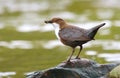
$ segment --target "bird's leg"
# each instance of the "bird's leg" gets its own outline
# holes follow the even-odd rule
[[[78,59],[81,52],[83,48],[81,44],[80,47],[80,49],[77,56],[76,55],[76,59]]]
[[[68,60],[66,61],[69,62],[70,62],[70,60],[73,54],[74,54],[75,48],[72,48],[72,52]]]

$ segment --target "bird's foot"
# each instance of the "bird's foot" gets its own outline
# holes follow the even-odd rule
[[[69,60],[66,61],[63,61],[63,63],[67,63],[67,64],[72,62]]]
[[[73,62],[71,62],[71,58],[68,59],[62,63],[70,64]]]
[[[66,64],[72,64],[74,63],[70,60],[68,60],[67,59]]]
[[[74,62],[73,62],[69,60],[67,60],[66,63],[66,65],[68,65],[72,67],[74,67]]]
[[[67,60],[66,63],[69,64],[72,62],[69,60]]]
[[[77,56],[75,59],[81,59],[81,58]]]

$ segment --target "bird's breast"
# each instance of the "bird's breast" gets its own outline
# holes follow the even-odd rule
[[[51,24],[53,25],[55,32],[56,37],[60,40],[59,33],[60,28],[59,24],[55,23]]]

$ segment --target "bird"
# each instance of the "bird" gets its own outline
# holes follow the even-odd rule
[[[106,24],[107,23],[102,23],[89,29],[87,29],[81,28],[77,26],[71,25],[67,23],[66,22],[65,20],[59,17],[55,17],[53,18],[44,22],[47,24],[52,24],[55,30],[55,33],[57,37],[64,45],[69,46],[72,48],[72,52],[69,57],[67,61],[68,62],[70,62],[71,58],[73,55],[75,51],[75,49],[78,45],[79,47],[80,48],[78,53],[75,59],[80,59],[79,56],[83,48],[83,44],[87,43],[88,41],[95,40],[94,38],[99,28],[100,28]]]

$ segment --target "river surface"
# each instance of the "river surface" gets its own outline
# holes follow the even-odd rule
[[[82,50],[81,57],[84,58],[88,58],[96,61],[100,63],[108,63],[119,62],[120,60],[120,9],[119,0],[59,0],[6,0],[0,0],[0,78],[24,78],[24,75],[33,71],[41,70],[44,69],[55,66],[61,62],[66,60],[70,54],[72,49],[71,48],[64,45],[58,40],[57,39],[54,33],[54,29],[52,25],[48,24],[46,25],[43,21],[48,20],[54,17],[60,17],[67,21],[69,23],[83,28],[88,29],[97,25],[104,22],[107,24],[102,28],[100,29],[95,38],[96,39],[85,44],[84,45],[84,49]],[[77,47],[75,55],[73,57],[76,55],[79,49]]]

